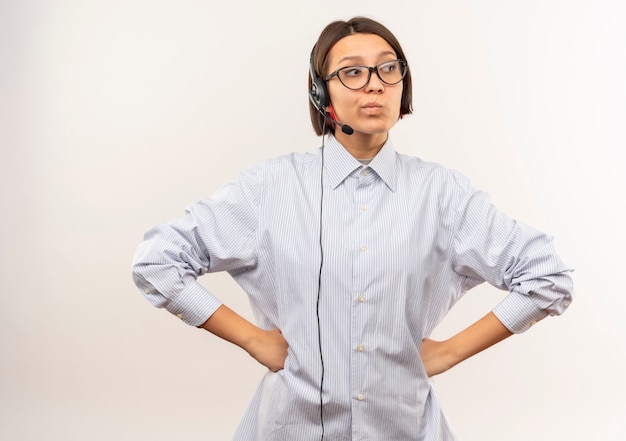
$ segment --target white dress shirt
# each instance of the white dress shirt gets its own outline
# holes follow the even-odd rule
[[[323,397],[324,440],[416,441],[456,439],[438,404],[420,358],[421,343],[467,290],[485,281],[508,292],[492,311],[511,332],[521,333],[546,316],[562,314],[573,297],[570,270],[556,255],[550,237],[504,215],[460,173],[395,152],[390,140],[367,166],[354,159],[331,135],[325,147],[309,153],[286,155],[245,170],[212,196],[188,207],[185,218],[149,230],[135,255],[134,281],[154,306],[163,307],[190,325],[201,326],[222,303],[195,280],[205,272],[228,271],[248,295],[259,327],[280,329],[290,347],[283,371],[265,374],[233,439],[240,441],[318,441],[321,435],[320,384],[324,364]],[[319,331],[316,309],[319,293]],[[317,290],[321,266],[321,290]]]

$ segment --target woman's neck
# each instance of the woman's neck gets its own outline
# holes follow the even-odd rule
[[[372,135],[360,133],[355,131],[352,135],[347,135],[340,131],[336,131],[334,136],[353,157],[357,159],[373,159],[386,142],[388,137],[388,133],[384,133]]]

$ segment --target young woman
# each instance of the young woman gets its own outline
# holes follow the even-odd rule
[[[376,21],[359,17],[326,26],[312,52],[309,81],[311,118],[316,134],[322,135],[323,147],[306,154],[290,154],[248,169],[209,198],[191,205],[182,219],[150,229],[135,255],[134,280],[154,306],[164,307],[190,325],[200,327],[243,348],[268,369],[233,439],[246,441],[361,440],[456,440],[433,393],[429,379],[516,332],[520,333],[548,315],[561,314],[571,302],[572,286],[569,270],[554,252],[551,238],[501,213],[459,173],[395,152],[388,133],[402,116],[411,112],[411,76],[402,49],[392,33]],[[427,337],[465,291],[485,281],[509,293],[479,321],[448,340],[437,342]],[[248,294],[257,323],[250,323],[223,304],[196,281],[201,274],[227,270]]]

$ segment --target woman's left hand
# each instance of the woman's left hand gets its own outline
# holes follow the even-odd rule
[[[429,377],[445,372],[459,363],[512,335],[492,311],[478,321],[449,339],[442,341],[437,341],[426,338],[422,340],[421,356],[426,372]]]
[[[450,369],[455,365],[446,346],[446,341],[439,341],[428,339],[422,339],[421,355],[422,361],[428,377],[431,377],[442,373]]]

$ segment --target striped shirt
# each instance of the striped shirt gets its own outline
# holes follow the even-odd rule
[[[290,347],[283,371],[265,374],[233,438],[238,441],[313,441],[321,438],[320,391],[323,358],[323,423],[325,440],[378,441],[456,440],[434,394],[420,358],[421,343],[467,290],[485,281],[509,292],[492,311],[511,332],[521,333],[546,316],[562,314],[572,299],[570,271],[554,252],[551,238],[501,213],[459,173],[396,152],[389,140],[367,166],[356,160],[330,135],[326,147],[305,154],[293,153],[242,171],[237,178],[208,198],[191,205],[182,219],[149,230],[134,257],[134,281],[154,306],[163,307],[190,325],[202,325],[222,303],[195,280],[205,272],[228,271],[248,295],[259,327],[280,329]],[[319,294],[319,329],[316,315]]]

